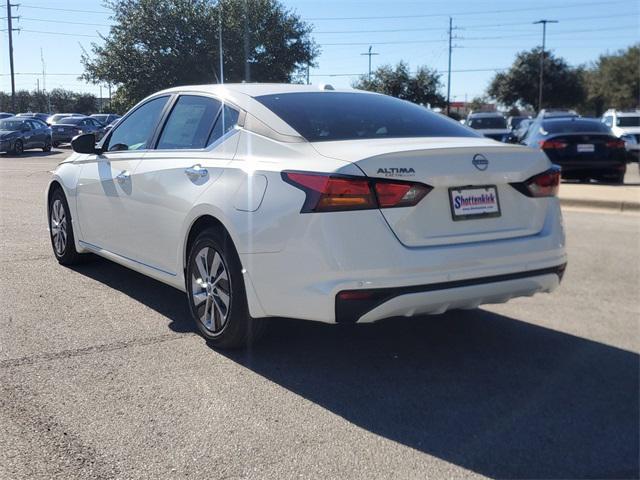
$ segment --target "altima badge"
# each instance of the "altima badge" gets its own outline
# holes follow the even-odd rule
[[[472,163],[477,169],[481,171],[485,171],[488,167],[489,163],[488,159],[481,154],[476,154],[473,158]]]

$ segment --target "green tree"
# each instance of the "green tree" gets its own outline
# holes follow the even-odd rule
[[[531,50],[518,53],[514,62],[508,71],[497,73],[491,82],[487,93],[499,102],[509,107],[516,106],[527,108],[536,108],[538,101],[540,62],[541,48],[536,48]],[[583,103],[586,95],[581,68],[572,68],[565,60],[547,52],[545,57],[544,68],[543,99],[543,107],[574,107]]]
[[[640,106],[640,43],[626,49],[610,55],[603,55],[584,72],[584,78],[587,89],[587,96],[585,104],[586,109],[599,116],[606,108],[627,109]]]
[[[302,21],[299,16],[286,9],[276,0],[221,0],[214,5],[210,0],[108,0],[106,4],[113,9],[114,24],[102,45],[92,45],[93,56],[84,54],[82,59],[85,69],[83,78],[96,83],[111,83],[118,88],[116,105],[128,107],[155,91],[173,86],[216,82],[219,74],[218,24],[220,8],[222,21],[225,82],[253,81],[272,82],[288,82],[308,65],[315,66],[314,61],[319,52],[310,36],[311,26]]]
[[[361,76],[358,81],[353,83],[354,88],[386,94],[418,104],[437,106],[442,106],[446,103],[442,92],[441,75],[425,66],[419,67],[414,75],[410,73],[409,65],[401,60],[395,67],[388,65],[381,66],[372,73],[370,81],[367,75]]]

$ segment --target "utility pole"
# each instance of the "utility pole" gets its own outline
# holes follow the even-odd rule
[[[379,53],[376,53],[372,52],[372,46],[369,46],[368,52],[364,53],[361,53],[361,55],[365,55],[369,57],[368,60],[368,80],[371,81],[371,74],[372,70],[371,57],[375,55],[379,55]]]
[[[539,85],[538,107],[538,111],[542,110],[543,92],[543,84],[544,64],[545,58],[546,36],[546,27],[547,23],[558,23],[558,21],[554,20],[543,19],[532,23],[535,24],[542,24],[543,26],[542,49],[540,57]]]
[[[308,62],[306,72],[306,82],[308,86],[310,83],[310,65]]]
[[[452,29],[453,31],[452,22],[452,17],[449,17],[449,25],[448,34],[449,38],[448,47],[448,70],[447,93],[447,117],[450,113],[450,103],[451,81],[451,72],[452,50]]]
[[[14,70],[13,49],[13,40],[12,35],[13,31],[18,31],[19,29],[14,29],[12,24],[12,20],[19,17],[12,17],[12,7],[19,5],[15,4],[11,4],[9,0],[7,0],[6,3],[7,10],[8,32],[8,38],[10,67],[11,83],[11,98],[12,110],[15,111],[15,74]]]
[[[224,85],[223,61],[223,51],[222,28],[222,6],[220,1],[218,2],[219,24],[219,63],[219,67],[220,75],[219,82]]]
[[[111,85],[112,84],[108,83],[108,87],[109,103],[109,110],[111,113],[112,109],[112,94]]]

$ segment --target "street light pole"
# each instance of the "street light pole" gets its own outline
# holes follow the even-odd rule
[[[543,90],[543,85],[544,63],[545,59],[546,37],[546,27],[547,23],[558,23],[558,21],[554,20],[543,19],[532,23],[537,24],[543,24],[542,50],[540,56],[539,86],[538,105],[538,111],[542,110]]]

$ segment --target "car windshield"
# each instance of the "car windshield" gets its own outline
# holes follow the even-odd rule
[[[640,116],[625,116],[623,117],[618,117],[616,121],[616,125],[620,127],[640,127]]]
[[[20,130],[22,126],[24,123],[23,121],[15,120],[0,120],[0,130],[4,130],[11,131]]]
[[[110,115],[104,114],[94,114],[96,115],[91,115],[91,117],[102,123],[106,122],[108,120],[109,116]]]
[[[598,120],[590,120],[573,118],[573,119],[546,121],[542,123],[542,130],[548,133],[566,133],[589,132],[596,132],[609,133],[610,131],[608,126]]]
[[[263,104],[286,122],[303,137],[310,142],[383,138],[432,137],[471,137],[476,135],[454,121],[415,104],[383,95],[345,92],[301,92],[258,96],[256,100]]]
[[[477,117],[469,119],[467,125],[475,129],[502,129],[506,128],[506,122],[505,118],[496,116],[497,117]]]

